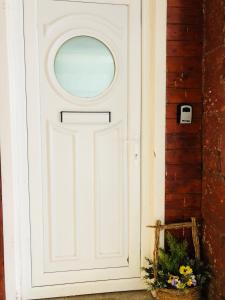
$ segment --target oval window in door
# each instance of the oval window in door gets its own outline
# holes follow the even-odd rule
[[[96,97],[106,90],[111,84],[115,75],[115,62],[112,53],[106,45],[98,39],[88,36],[77,36],[68,40],[61,46],[57,52],[54,63],[55,75],[61,87],[73,96],[84,98],[91,98]]]

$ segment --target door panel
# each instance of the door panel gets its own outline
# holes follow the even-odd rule
[[[118,126],[96,133],[94,141],[95,149],[94,148],[95,158],[95,172],[94,176],[95,180],[95,190],[96,212],[95,218],[96,220],[96,243],[97,241],[96,256],[99,258],[120,257],[124,257],[124,261],[120,263],[127,266],[128,249],[126,249],[127,245],[127,213],[128,209],[127,205],[127,201],[123,201],[127,198],[124,187],[126,187],[125,179],[128,175],[122,173],[127,169],[126,162],[126,156],[124,144],[121,134],[121,125],[119,124]]]
[[[78,256],[77,249],[77,226],[76,222],[77,218],[76,195],[77,184],[76,179],[77,174],[76,169],[76,133],[69,133],[57,128],[53,128],[49,127],[49,133],[48,158],[49,162],[48,169],[49,170],[48,175],[49,180],[48,184],[49,188],[49,206],[48,210],[49,216],[48,215],[49,223],[49,240],[48,240],[50,255],[52,261],[56,261],[64,259],[74,259]]]
[[[140,277],[140,122],[141,100],[141,30],[140,23],[141,0],[99,1],[24,0],[24,23],[27,97],[28,158],[29,166],[32,279],[32,286],[42,286],[93,281]],[[72,73],[73,77],[68,90],[55,74],[55,59],[60,48],[77,37],[85,37],[85,43],[91,50],[87,62],[86,70],[90,70],[88,75],[84,75],[82,67],[85,63],[83,57],[87,51],[75,47],[73,42],[63,53],[62,64],[68,64],[59,70],[65,84]],[[105,85],[98,80],[104,80],[104,70],[100,73],[100,66],[109,63],[101,46],[91,48],[93,44],[91,38],[104,44],[113,56],[115,72],[112,83]],[[90,96],[83,96],[85,91],[85,80],[89,80],[88,86],[91,90]],[[95,95],[92,90],[100,90],[101,85],[106,87]],[[81,68],[81,72],[74,71],[73,67]],[[90,66],[93,52],[93,68]],[[74,89],[73,80],[79,87]],[[91,84],[94,77],[95,87]]]

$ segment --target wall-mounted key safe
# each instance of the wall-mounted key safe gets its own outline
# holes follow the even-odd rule
[[[192,122],[192,106],[187,104],[183,104],[185,105],[179,105],[178,108],[178,123],[183,124],[191,124]]]

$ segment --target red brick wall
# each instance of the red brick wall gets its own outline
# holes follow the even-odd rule
[[[181,221],[188,219],[192,216],[200,217],[201,213],[201,178],[202,168],[201,145],[202,91],[202,30],[203,26],[202,11],[202,0],[168,0],[167,60],[167,105],[166,154],[166,222]],[[189,103],[193,105],[193,124],[189,125],[178,125],[176,119],[176,115],[177,105],[181,103]]]
[[[205,228],[204,229],[204,240],[207,257],[213,267],[214,277],[210,291],[210,300],[220,300],[225,299],[225,0],[204,0],[205,21],[204,50],[204,85],[204,103],[203,132],[203,189],[202,210]]]

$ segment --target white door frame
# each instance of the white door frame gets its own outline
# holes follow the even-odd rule
[[[0,63],[1,67],[0,78],[0,131],[3,208],[4,252],[6,296],[7,300],[21,299],[21,280],[22,276],[21,259],[21,253],[23,246],[20,242],[21,232],[30,231],[23,227],[21,220],[21,211],[28,208],[29,198],[28,179],[27,156],[26,115],[26,97],[24,51],[23,18],[23,0],[0,0]],[[142,0],[142,80],[143,84],[142,89],[142,234],[142,257],[152,253],[153,243],[153,233],[146,228],[147,224],[154,223],[158,218],[164,221],[165,191],[165,123],[166,117],[165,113],[166,101],[166,38],[167,0]],[[29,240],[29,235],[26,236],[22,238]]]

